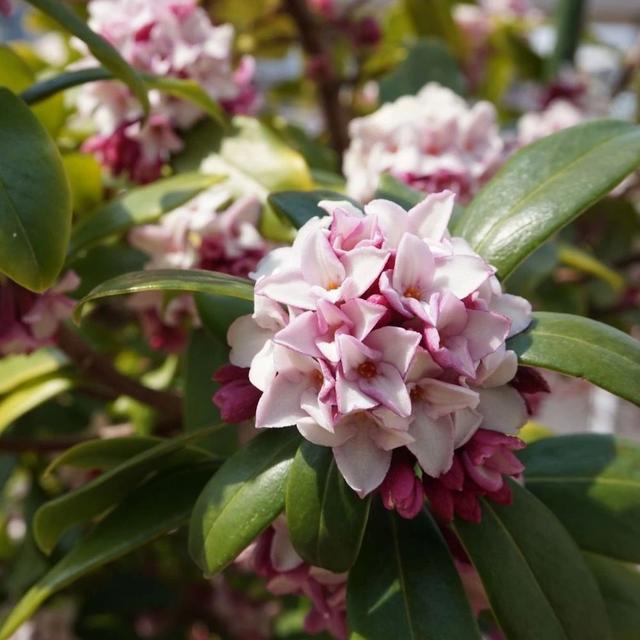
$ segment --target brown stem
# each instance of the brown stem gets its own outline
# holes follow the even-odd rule
[[[116,397],[122,395],[128,396],[159,411],[165,419],[175,419],[181,415],[181,403],[179,397],[172,393],[155,390],[147,387],[135,380],[117,371],[108,359],[98,353],[76,332],[62,325],[57,333],[57,345],[80,370],[101,386],[107,388]]]
[[[64,439],[41,439],[37,440],[21,439],[4,438],[0,440],[0,452],[5,453],[24,453],[28,452],[43,453],[63,451],[89,440],[88,438]]]
[[[296,25],[304,51],[315,65],[312,74],[317,86],[319,97],[332,146],[340,158],[348,145],[347,120],[345,111],[340,101],[340,80],[336,75],[330,60],[330,56],[324,45],[322,32],[309,10],[305,0],[284,0],[284,6]]]

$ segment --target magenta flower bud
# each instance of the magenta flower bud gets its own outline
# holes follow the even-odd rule
[[[389,510],[396,510],[401,517],[411,519],[417,516],[423,508],[424,502],[424,492],[421,480],[417,476],[414,469],[415,462],[406,454],[399,452],[392,459],[391,467],[380,488],[380,493],[384,507]]]
[[[256,408],[262,392],[251,384],[248,377],[248,370],[228,364],[222,366],[215,372],[213,379],[222,385],[220,389],[214,393],[212,400],[219,409],[222,420],[227,423],[239,423],[254,417],[256,412]]]
[[[355,46],[373,46],[379,43],[382,36],[382,30],[377,20],[371,16],[366,16],[352,25],[349,31],[352,35]]]

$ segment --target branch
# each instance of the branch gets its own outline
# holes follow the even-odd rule
[[[303,48],[313,65],[312,76],[316,83],[320,101],[325,121],[331,140],[331,145],[340,158],[348,145],[347,119],[345,110],[340,102],[340,89],[341,83],[332,66],[329,53],[325,48],[321,30],[307,7],[306,0],[283,0],[287,11],[295,23],[298,30]]]
[[[132,398],[157,410],[161,413],[164,419],[172,420],[181,416],[181,405],[180,398],[173,393],[154,390],[123,374],[116,370],[109,359],[96,352],[79,334],[62,324],[57,335],[57,345],[70,359],[80,371],[84,373],[101,386],[112,392],[114,398],[124,395]]]

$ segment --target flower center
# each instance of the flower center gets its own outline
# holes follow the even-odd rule
[[[337,289],[339,286],[340,285],[336,282],[332,280],[327,284],[326,289],[328,291],[329,291]]]
[[[369,360],[367,360],[358,366],[358,374],[362,377],[366,379],[371,379],[377,375],[377,368],[375,363]]]
[[[413,298],[419,300],[421,299],[421,290],[414,286],[409,286],[404,292],[404,296],[408,298]]]
[[[316,369],[311,373],[311,382],[315,388],[320,389],[324,383],[324,379],[322,374],[320,370]]]
[[[424,398],[424,393],[421,387],[417,386],[415,386],[410,392],[410,397],[412,401],[418,401]]]

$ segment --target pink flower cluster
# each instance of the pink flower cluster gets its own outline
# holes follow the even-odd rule
[[[290,594],[303,595],[311,600],[312,608],[305,618],[304,625],[305,633],[314,635],[326,631],[338,640],[346,640],[348,635],[346,616],[346,589],[347,575],[332,573],[324,569],[308,565],[296,552],[291,542],[284,518],[280,517],[239,557],[238,561],[249,566],[259,575],[267,579],[267,589],[276,596],[282,596]]]
[[[70,317],[76,302],[64,295],[78,287],[79,280],[73,272],[68,272],[54,287],[41,294],[34,293],[7,279],[0,281],[0,355],[6,355],[12,353],[29,353],[41,347],[53,344],[55,336],[61,321]]]
[[[233,26],[227,24],[214,27],[204,9],[200,8],[195,0],[91,0],[88,5],[89,25],[118,49],[124,58],[138,70],[163,77],[167,76],[193,80],[212,98],[219,101],[230,113],[248,113],[255,107],[257,94],[253,85],[254,61],[249,57],[242,58],[235,71],[232,65]],[[86,150],[96,153],[102,162],[115,174],[125,173],[138,182],[148,182],[156,179],[170,155],[181,148],[182,143],[176,132],[192,126],[204,113],[193,103],[155,91],[150,92],[153,116],[143,123],[140,107],[128,88],[118,82],[98,82],[82,86],[78,93],[77,106],[80,115],[90,118],[98,127],[98,133],[87,141]],[[80,66],[92,66],[96,62],[88,56]]]
[[[226,186],[216,186],[195,197],[186,204],[163,216],[158,223],[139,226],[130,233],[129,242],[150,256],[146,269],[176,268],[183,269],[205,269],[247,278],[270,247],[256,229],[262,205],[254,196],[245,196],[228,205],[234,196]],[[167,303],[161,291],[136,294],[131,300],[131,305],[140,312],[143,327],[153,348],[174,351],[180,351],[185,343],[188,328],[198,319],[191,297],[186,295],[173,297]]]
[[[531,308],[527,300],[503,293],[493,270],[463,239],[449,236],[447,228],[456,196],[447,191],[431,195],[408,212],[391,201],[375,200],[365,206],[365,214],[348,202],[320,202],[328,216],[312,219],[300,229],[293,246],[272,251],[257,268],[254,314],[237,319],[228,331],[231,364],[244,369],[252,386],[262,392],[256,407],[256,428],[279,428],[294,425],[305,438],[318,445],[332,447],[337,466],[351,488],[363,497],[382,486],[384,503],[414,516],[429,490],[428,478],[447,485],[448,491],[459,494],[508,492],[501,476],[517,474],[520,470],[510,452],[521,444],[512,436],[526,420],[526,403],[517,389],[510,384],[518,369],[516,354],[506,349],[504,340],[528,327]],[[256,400],[245,383],[241,390],[248,403]],[[242,372],[236,370],[235,383],[239,389]]]
[[[345,155],[344,166],[349,196],[365,201],[372,198],[382,173],[389,173],[411,186],[427,193],[450,189],[464,202],[468,201],[493,174],[504,159],[504,145],[499,130],[495,108],[490,102],[480,101],[471,107],[459,96],[449,89],[430,82],[415,96],[404,96],[392,103],[386,104],[369,116],[355,119],[350,123],[351,143]]]

